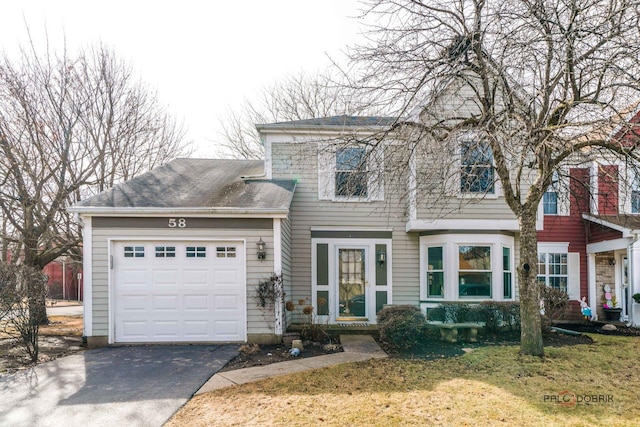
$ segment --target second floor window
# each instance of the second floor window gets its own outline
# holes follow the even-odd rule
[[[474,140],[464,140],[461,146],[461,180],[460,189],[462,193],[481,194],[487,193],[494,194],[494,176],[493,155],[490,145],[486,142]]]
[[[366,197],[368,194],[367,182],[368,184],[368,177],[366,155],[366,149],[363,147],[349,147],[338,150],[336,154],[335,187],[335,195],[341,197]]]
[[[552,181],[546,192],[544,193],[543,198],[543,211],[545,215],[558,215],[558,185],[559,181],[557,172],[553,173]]]

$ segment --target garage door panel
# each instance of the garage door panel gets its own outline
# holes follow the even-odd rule
[[[179,281],[179,276],[178,272],[174,269],[154,269],[152,272],[153,281],[153,285],[158,286],[175,286]]]
[[[196,295],[198,294],[191,294],[184,296],[183,302],[184,300],[184,311],[207,311],[209,308],[209,303],[210,297],[206,294]]]
[[[200,321],[190,320],[184,322],[184,336],[192,339],[199,338],[205,338],[211,335],[210,326],[209,328],[211,322],[202,320]]]
[[[185,269],[184,271],[183,282],[185,286],[195,287],[196,286],[208,286],[208,284],[210,279],[209,270],[205,269]]]
[[[246,286],[244,272],[244,249],[242,244],[237,242],[197,242],[156,241],[152,242],[115,242],[113,252],[115,258],[112,289],[113,293],[115,342],[182,342],[215,341],[242,341],[246,339]],[[137,253],[145,252],[148,256],[126,256],[125,246]],[[156,257],[155,253],[175,253],[175,256]],[[223,248],[220,253],[216,254],[217,248]]]
[[[149,322],[144,320],[136,321],[123,321],[121,325],[122,329],[122,334],[124,338],[132,340],[141,340],[147,337],[149,326]]]
[[[176,294],[172,295],[153,295],[153,305],[152,309],[155,311],[178,311],[178,305],[179,295]]]
[[[176,320],[171,321],[169,320],[157,320],[152,322],[153,328],[153,336],[160,341],[164,339],[177,340],[180,336],[180,323]]]
[[[139,286],[143,287],[148,285],[148,281],[147,277],[148,269],[119,269],[119,275],[120,282],[127,286]]]
[[[147,312],[149,307],[149,298],[145,295],[122,295],[121,298],[122,303],[121,306],[122,310],[128,312]]]

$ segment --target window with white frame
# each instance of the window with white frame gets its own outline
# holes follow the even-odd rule
[[[364,147],[348,147],[338,149],[336,153],[335,182],[335,195],[339,197],[366,197],[368,194],[368,176],[366,150]]]
[[[503,299],[513,299],[513,285],[511,263],[511,247],[503,247],[503,255],[502,259],[503,273]]]
[[[630,209],[631,213],[640,213],[640,174],[634,173],[632,181],[630,180],[631,183],[630,194],[631,192],[630,199],[631,204]]]
[[[427,248],[427,297],[432,298],[440,298],[444,297],[444,248],[441,246],[431,246]]]
[[[449,300],[476,300],[481,299],[506,300],[513,299],[515,286],[513,272],[514,240],[513,236],[504,235],[468,234],[455,234],[445,233],[420,237],[422,286],[421,291],[421,299],[426,300],[444,299]]]
[[[554,170],[551,183],[543,195],[543,211],[545,215],[558,215],[558,194],[559,180],[557,171]]]
[[[538,282],[545,285],[568,292],[568,282],[569,278],[568,263],[568,254],[566,253],[538,252]]]
[[[492,275],[491,246],[475,246],[458,245],[459,262],[458,269],[458,293],[460,297],[491,297],[492,293]]]
[[[460,154],[460,170],[461,174],[460,181],[460,191],[464,194],[495,194],[493,154],[490,146],[488,142],[476,139],[466,139],[461,141]]]
[[[373,147],[361,145],[341,146],[330,144],[318,144],[318,200],[329,200],[341,202],[367,202],[384,200],[383,159],[383,146]]]

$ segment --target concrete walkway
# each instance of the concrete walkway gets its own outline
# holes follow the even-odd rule
[[[195,395],[227,387],[261,380],[272,377],[294,373],[352,362],[368,360],[374,358],[384,358],[388,356],[370,335],[341,335],[340,339],[344,352],[307,358],[303,358],[282,362],[224,372],[218,372],[197,391]]]

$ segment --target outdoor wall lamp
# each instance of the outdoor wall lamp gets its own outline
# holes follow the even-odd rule
[[[383,266],[386,260],[386,256],[385,252],[381,251],[377,253],[377,261],[380,266]]]
[[[257,258],[262,261],[266,258],[266,244],[260,237],[260,239],[257,243],[257,248],[258,246],[257,253]]]

